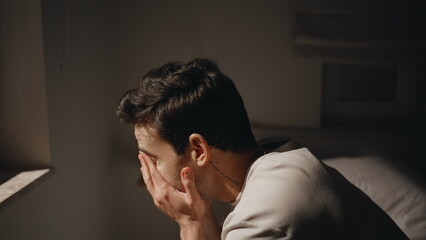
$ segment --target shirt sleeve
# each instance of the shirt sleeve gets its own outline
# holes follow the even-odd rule
[[[275,161],[273,156],[263,160],[260,164],[253,166],[247,178],[246,183],[239,202],[232,213],[230,213],[225,221],[222,233],[222,239],[230,240],[253,239],[295,239],[295,233],[301,229],[311,231],[323,231],[310,223],[322,219],[324,214],[320,212],[324,209],[322,195],[317,193],[324,192],[324,189],[320,190],[321,186],[318,184],[320,175],[310,161],[305,161],[306,156],[295,155],[290,157],[293,161]],[[311,234],[306,231],[306,236]],[[296,160],[297,164],[293,164]]]
[[[279,228],[271,227],[267,227],[255,224],[251,222],[243,220],[239,220],[236,218],[232,220],[232,224],[228,225],[222,233],[222,239],[231,240],[255,239],[271,240],[274,239],[288,239],[286,232]]]

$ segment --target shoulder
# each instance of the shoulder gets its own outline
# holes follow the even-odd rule
[[[260,158],[253,164],[248,173],[245,184],[237,202],[234,210],[228,217],[225,223],[230,229],[237,226],[241,229],[241,224],[245,224],[247,228],[254,229],[268,229],[268,232],[275,228],[279,234],[279,229],[286,232],[293,227],[304,221],[304,216],[311,216],[319,213],[323,208],[318,204],[314,203],[313,199],[317,200],[326,194],[322,194],[324,187],[324,177],[325,171],[320,161],[310,153],[308,149],[304,148],[287,152],[279,153],[270,153]]]
[[[261,157],[253,163],[247,174],[245,185],[242,192],[242,198],[254,197],[252,194],[260,193],[265,194],[264,197],[270,197],[270,200],[278,198],[281,200],[289,198],[299,192],[305,194],[307,194],[326,182],[327,173],[321,162],[306,148],[299,149],[280,153],[270,153]]]
[[[322,163],[306,148],[302,148],[294,150],[280,153],[276,152],[270,153],[261,157],[253,163],[251,167],[248,172],[246,182],[250,183],[255,180],[263,174],[286,174],[288,180],[299,180],[316,177],[320,174],[325,173],[325,170]],[[276,179],[281,181],[281,176]],[[290,174],[292,178],[288,178]]]
[[[271,236],[263,239],[275,239],[293,234],[301,228],[308,229],[305,225],[311,226],[312,221],[319,222],[328,222],[327,206],[336,201],[327,173],[322,163],[306,148],[280,153],[270,153],[258,159],[251,167],[247,175],[245,184],[236,202],[234,211],[230,213],[224,223],[222,237],[232,239],[249,239],[261,236]]]

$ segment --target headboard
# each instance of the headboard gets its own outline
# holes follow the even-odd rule
[[[295,129],[265,126],[253,125],[253,131],[256,138],[261,139],[271,137],[284,137],[292,140],[295,144],[305,146],[315,155],[320,159],[347,156],[379,156],[391,161],[397,161],[405,163],[415,169],[424,177],[426,176],[426,131],[413,130],[406,130],[346,129],[325,129],[321,128],[315,129]]]

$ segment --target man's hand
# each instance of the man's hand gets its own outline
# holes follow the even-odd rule
[[[185,191],[180,191],[168,183],[159,173],[154,162],[149,156],[140,151],[139,158],[142,165],[141,170],[143,178],[148,190],[153,198],[155,205],[172,219],[178,223],[181,228],[181,237],[184,239],[219,239],[219,229],[211,209],[211,203],[203,200],[196,188],[194,175],[191,168],[186,167],[181,170],[181,180]]]

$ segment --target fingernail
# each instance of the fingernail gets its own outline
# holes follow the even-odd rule
[[[190,171],[192,170],[186,170],[184,173],[185,178],[186,177],[190,177],[192,172]]]

